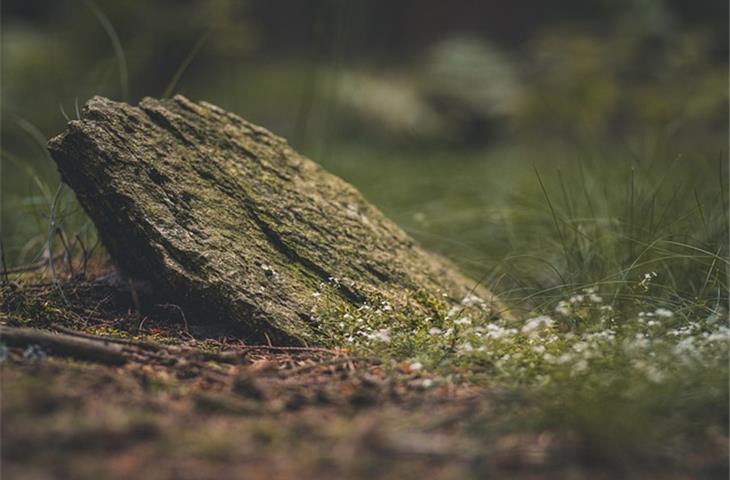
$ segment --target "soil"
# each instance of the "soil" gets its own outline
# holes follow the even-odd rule
[[[65,279],[61,285],[26,276],[21,283],[3,285],[2,324],[5,329],[29,328],[56,333],[60,339],[81,338],[124,347],[125,363],[117,366],[55,354],[53,348],[14,344],[2,364],[2,478],[45,479],[143,478],[147,479],[256,478],[444,478],[693,478],[723,474],[727,446],[697,457],[678,459],[676,464],[647,459],[630,459],[599,453],[573,432],[536,430],[502,420],[508,410],[510,419],[519,418],[520,398],[510,393],[424,373],[410,364],[357,356],[346,349],[294,348],[250,345],[220,332],[216,335],[187,322],[174,307],[156,305],[133,285],[119,281],[112,270],[99,268],[93,280]]]

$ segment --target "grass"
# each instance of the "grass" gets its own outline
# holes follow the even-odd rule
[[[315,92],[313,84],[321,76],[291,59],[251,72],[248,64],[225,64],[205,73],[188,72],[208,39],[207,33],[197,40],[164,89],[164,97],[172,95],[186,72],[193,79],[191,96],[212,100],[258,122],[293,132],[298,148],[350,182],[423,244],[452,258],[475,279],[480,279],[511,306],[515,319],[493,321],[491,310],[475,298],[466,298],[462,308],[450,311],[433,298],[433,316],[410,318],[382,303],[335,312],[323,305],[318,315],[340,344],[436,374],[437,382],[472,382],[504,395],[496,400],[498,412],[469,419],[471,435],[485,441],[499,432],[564,431],[577,433],[594,454],[614,464],[630,465],[638,459],[680,458],[713,448],[728,448],[728,341],[728,293],[730,272],[727,144],[725,136],[687,137],[636,133],[634,137],[563,141],[520,132],[498,144],[477,148],[362,141],[358,132],[330,139],[338,112],[326,92]],[[3,149],[2,261],[12,268],[66,255],[78,258],[97,243],[95,230],[68,189],[62,189],[45,147],[46,135],[30,121],[20,118],[12,126],[29,143],[20,155]],[[83,324],[85,316],[64,308],[65,294],[60,288],[45,301],[19,297],[29,325]],[[129,72],[122,42],[110,20],[92,0],[85,2],[111,43],[120,79],[109,90],[130,96]],[[210,456],[228,455],[228,446],[223,440],[210,445]],[[48,114],[43,123],[60,127],[62,118]],[[124,335],[120,329],[97,330],[97,334]],[[280,435],[279,425],[273,425],[270,435]]]
[[[388,212],[428,245],[451,255],[477,278],[485,274],[491,287],[515,309],[516,321],[490,321],[490,310],[482,311],[478,301],[466,299],[464,309],[421,319],[400,318],[385,305],[373,305],[364,310],[337,313],[330,321],[334,329],[344,314],[357,321],[347,323],[341,339],[371,352],[407,360],[431,370],[518,393],[530,404],[529,414],[508,415],[506,428],[565,429],[579,433],[607,455],[680,454],[706,444],[713,435],[728,435],[728,265],[727,159],[725,154],[681,156],[660,152],[651,157],[638,156],[615,148],[581,161],[557,159],[545,148],[539,160],[524,149],[481,152],[466,160],[444,152],[407,158],[380,158],[381,169],[372,169],[355,149],[350,161],[332,165],[357,184],[360,171],[365,178],[360,186]],[[484,435],[495,425],[492,418],[478,429]],[[407,170],[418,170],[417,177],[403,183]]]
[[[318,315],[341,345],[422,368],[454,381],[469,381],[516,395],[527,409],[507,407],[497,428],[493,416],[473,421],[474,436],[487,436],[491,430],[550,429],[577,432],[605,455],[623,457],[653,452],[662,455],[680,455],[728,434],[728,183],[726,143],[720,138],[682,140],[655,135],[624,142],[615,138],[586,145],[574,141],[562,143],[538,137],[513,138],[496,145],[473,149],[322,138],[302,142],[301,149],[353,184],[423,244],[456,260],[473,278],[480,279],[510,305],[515,319],[494,321],[489,307],[476,298],[465,298],[463,307],[450,311],[433,298],[433,316],[410,318],[381,303],[335,312],[323,305]],[[20,118],[16,126],[32,141],[34,159],[1,152],[14,184],[27,184],[25,191],[14,187],[3,199],[3,261],[14,267],[64,255],[78,257],[97,241],[93,226],[80,209],[71,192],[59,186],[45,149],[45,135],[32,123]],[[115,30],[95,3],[87,3],[113,43],[124,97],[129,90],[124,53]],[[58,302],[28,304],[29,321],[42,324],[64,316]],[[200,37],[170,80],[164,96],[171,95],[208,36]],[[290,75],[273,75],[281,94],[298,96]],[[255,93],[271,87],[271,79],[252,76]],[[284,103],[278,94],[257,102]],[[57,296],[67,302],[62,289]]]
[[[470,150],[334,143],[324,165],[362,189],[369,198],[426,245],[453,258],[475,278],[479,278],[511,306],[516,319],[493,321],[491,311],[476,299],[465,299],[463,309],[448,311],[433,298],[434,314],[428,318],[411,318],[392,310],[388,304],[376,304],[335,312],[324,306],[318,314],[340,343],[361,352],[394,359],[456,381],[465,380],[517,395],[526,409],[506,408],[506,415],[497,422],[504,431],[553,429],[577,432],[606,456],[682,455],[728,433],[728,230],[726,153],[692,149],[668,140],[662,148],[642,151],[608,142],[591,149],[537,142]],[[70,195],[52,191],[32,170],[27,172],[40,194],[24,200],[35,208],[38,231],[29,238],[25,251],[45,246],[56,254],[64,254],[63,242],[53,242],[55,229],[94,233]],[[474,420],[474,436],[488,436],[496,421],[493,417]]]

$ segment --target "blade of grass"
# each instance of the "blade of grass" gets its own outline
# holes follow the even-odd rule
[[[207,31],[198,39],[184,60],[178,67],[164,91],[162,98],[170,98],[173,94],[178,83],[182,76],[204,45],[210,35],[210,31]]]
[[[567,243],[560,225],[557,213],[551,201],[541,177],[536,166],[532,165],[542,192],[548,205],[552,218],[554,226],[559,236],[560,242],[562,246],[565,257],[566,264],[569,268],[571,262],[569,256]]]
[[[109,19],[104,13],[94,0],[84,0],[84,2],[96,18],[99,23],[105,31],[111,42],[115,53],[120,77],[120,83],[122,99],[128,102],[129,98],[129,81],[127,64],[126,59],[122,45],[118,35],[113,25]]]
[[[54,235],[58,228],[56,224],[55,211],[58,200],[63,190],[63,183],[60,183],[53,198],[52,204],[50,205],[49,216],[49,229],[47,243],[48,261],[53,283],[56,287],[62,299],[66,305],[69,305],[55,271],[53,252],[52,248]]]

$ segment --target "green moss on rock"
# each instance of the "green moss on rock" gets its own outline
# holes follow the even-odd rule
[[[326,343],[334,338],[314,313],[323,304],[338,312],[367,303],[387,301],[395,310],[422,315],[433,309],[433,298],[454,305],[473,290],[474,282],[461,275],[449,261],[423,250],[409,236],[364,199],[355,188],[295,152],[283,139],[207,102],[193,102],[179,95],[170,100],[143,99],[137,107],[95,96],[85,105],[81,120],[71,121],[66,132],[50,141],[49,148],[65,182],[70,185],[96,225],[109,253],[126,274],[150,281],[157,294],[184,307],[197,322],[231,322],[253,341],[269,340],[278,343]],[[478,286],[473,293],[490,300],[491,294]]]

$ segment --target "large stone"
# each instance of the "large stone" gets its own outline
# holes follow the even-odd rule
[[[328,333],[315,313],[324,305],[332,311],[343,311],[365,303],[388,302],[392,309],[414,314],[427,314],[435,301],[456,304],[472,292],[488,300],[490,293],[463,276],[448,261],[425,250],[361,196],[352,186],[295,152],[285,140],[211,104],[177,96],[171,100],[143,99],[137,107],[96,96],[86,103],[80,120],[71,121],[66,132],[50,140],[49,148],[65,183],[71,186],[97,228],[103,242],[116,264],[129,276],[149,281],[156,294],[183,307],[196,322],[229,322],[240,327],[240,332],[252,341],[268,340],[291,344],[327,343]]]

